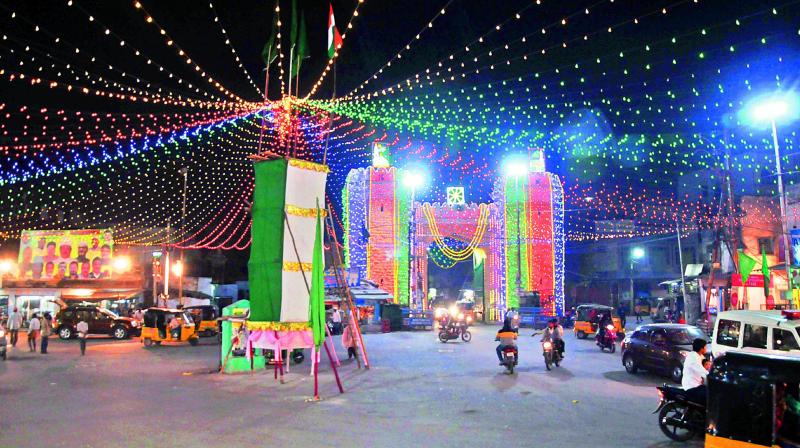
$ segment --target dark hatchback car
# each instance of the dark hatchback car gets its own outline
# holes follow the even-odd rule
[[[77,336],[77,325],[82,319],[87,322],[90,334],[108,335],[116,339],[125,339],[132,336],[139,336],[141,329],[137,322],[130,318],[118,316],[106,309],[94,306],[70,306],[59,311],[55,319],[54,325],[58,335],[62,339],[69,339]]]
[[[669,376],[675,382],[681,382],[683,364],[686,354],[691,351],[693,340],[697,338],[708,340],[708,336],[701,330],[695,326],[679,324],[652,324],[637,327],[635,331],[625,337],[622,343],[622,362],[627,372],[633,374],[642,369]]]

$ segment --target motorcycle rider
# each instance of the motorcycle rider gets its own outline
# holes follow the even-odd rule
[[[506,313],[505,322],[507,322],[512,330],[513,331],[518,332],[519,328],[519,315],[518,311],[514,308],[510,308]]]
[[[563,327],[559,324],[557,319],[553,318],[548,322],[548,326],[544,330],[542,334],[542,341],[549,341],[553,343],[563,359],[564,356],[564,350],[565,344],[563,338],[564,332]]]
[[[517,333],[513,329],[507,318],[504,322],[503,327],[497,332],[495,340],[500,342],[496,349],[497,356],[501,366],[504,365],[502,355],[504,348],[513,347],[515,350],[515,355],[514,360],[515,366],[518,362],[518,353],[516,346]]]
[[[703,364],[707,348],[707,343],[704,339],[696,338],[692,344],[693,351],[687,354],[683,366],[683,373],[681,385],[686,392],[687,397],[693,402],[705,404],[707,397],[706,378],[709,370]]]
[[[598,317],[597,341],[601,344],[603,343],[605,336],[605,332],[607,331],[606,326],[612,323],[611,319],[608,313],[601,313]]]

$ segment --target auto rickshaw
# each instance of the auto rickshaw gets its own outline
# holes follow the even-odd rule
[[[715,360],[708,378],[707,432],[705,438],[705,448],[755,448],[760,447],[783,448],[800,448],[800,358],[790,356],[729,352]]]
[[[612,323],[617,334],[624,335],[624,329],[621,324],[621,321],[612,308],[608,306],[596,304],[585,304],[577,306],[575,321],[573,330],[577,338],[584,339],[590,335],[596,333],[597,329],[597,322],[591,322],[594,315],[609,314],[612,316]]]
[[[217,335],[219,328],[217,320],[218,316],[217,307],[212,305],[200,305],[185,307],[182,309],[190,314],[195,325],[198,335],[202,337],[206,336],[211,337]]]
[[[188,313],[183,310],[164,308],[150,308],[145,311],[143,318],[143,324],[141,332],[141,339],[145,347],[149,347],[154,344],[159,345],[163,342],[188,342],[193,346],[197,345],[199,341],[195,326],[191,317]],[[181,324],[179,334],[175,335],[168,327],[169,323],[173,318],[177,318]]]

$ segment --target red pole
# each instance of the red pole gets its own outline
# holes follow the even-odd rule
[[[338,374],[338,370],[337,369],[336,364],[333,359],[326,340],[323,344],[325,348],[327,354],[333,370],[338,388],[340,393],[344,393],[344,390]]]

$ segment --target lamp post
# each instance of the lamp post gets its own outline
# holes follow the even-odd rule
[[[630,278],[631,310],[633,310],[635,306],[635,296],[634,281],[633,277],[634,273],[634,266],[637,260],[641,259],[646,255],[644,248],[640,247],[635,247],[631,250],[630,259]]]
[[[414,289],[415,282],[414,275],[415,274],[414,263],[415,259],[414,248],[416,228],[415,205],[415,198],[416,190],[424,184],[424,177],[421,172],[412,170],[405,173],[403,177],[403,184],[410,189],[410,215],[408,238],[408,250],[409,264],[408,268],[409,286],[409,308],[413,309],[415,304]]]
[[[786,93],[776,93],[756,100],[751,103],[749,109],[753,123],[769,123],[771,127],[772,137],[775,156],[775,162],[781,219],[781,229],[784,245],[785,268],[789,290],[791,290],[790,260],[790,245],[786,212],[786,201],[783,182],[780,155],[780,150],[777,132],[777,121],[782,120],[786,121],[795,118],[795,111],[791,110],[796,100],[792,94]]]
[[[521,235],[521,211],[520,204],[522,195],[519,190],[520,186],[520,178],[528,175],[528,167],[527,160],[519,157],[513,157],[505,161],[505,171],[507,176],[515,178],[515,205],[516,209],[517,251],[517,264],[516,287],[518,298],[522,291],[522,286],[521,273],[522,269],[521,262],[521,252],[522,248]]]
[[[188,168],[184,167],[180,169],[180,173],[183,177],[182,201],[181,220],[181,232],[185,234],[185,222],[186,208],[187,190],[188,172]],[[180,304],[183,305],[183,277],[184,255],[184,249],[180,247],[180,257],[179,261],[181,269],[181,273],[179,277],[178,299]]]

